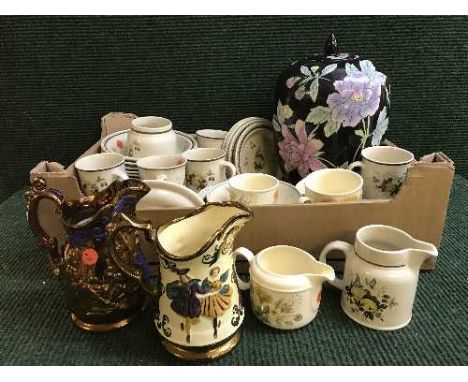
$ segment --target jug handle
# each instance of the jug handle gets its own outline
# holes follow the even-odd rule
[[[354,251],[353,246],[346,242],[342,241],[334,241],[327,244],[322,251],[319,258],[319,261],[327,264],[326,259],[329,252],[333,250],[339,250],[343,252],[345,256],[346,261],[347,256]],[[344,283],[342,278],[335,277],[335,280],[327,280],[329,283],[339,289],[343,290],[344,286]]]
[[[133,268],[120,256],[121,254],[118,250],[116,243],[118,241],[117,236],[121,230],[131,228],[144,232],[146,240],[154,242],[154,238],[151,235],[153,231],[153,226],[149,220],[142,220],[134,218],[132,219],[124,213],[118,213],[112,217],[112,222],[108,224],[106,228],[108,235],[110,254],[112,258],[118,267],[125,275],[138,281],[142,287],[144,291],[153,296],[157,296],[157,287],[152,286],[145,276],[144,271],[137,268]]]
[[[38,211],[39,203],[44,199],[50,200],[54,205],[54,212],[58,215],[64,200],[64,197],[62,193],[55,189],[45,189],[46,183],[43,178],[35,178],[32,182],[32,187],[25,192],[26,205],[27,209],[27,217],[28,223],[32,231],[39,240],[39,245],[47,250],[48,250],[51,263],[52,272],[55,276],[59,276],[61,263],[62,263],[63,257],[58,248],[58,242],[57,238],[50,236],[43,228],[40,222]]]
[[[242,256],[243,257],[249,262],[249,266],[255,256],[254,255],[250,250],[244,247],[240,247],[233,251],[234,264],[238,256]],[[250,281],[247,282],[242,280],[238,275],[236,270],[236,276],[238,282],[238,286],[240,290],[248,290],[250,287]],[[235,266],[234,267],[234,269],[236,269]]]

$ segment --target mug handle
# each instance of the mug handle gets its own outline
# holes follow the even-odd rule
[[[122,181],[130,179],[125,171],[119,168],[118,168],[112,175],[113,182],[114,181]]]
[[[228,171],[230,175],[226,177],[228,178],[227,179],[232,177],[236,175],[237,171],[235,166],[232,163],[225,160],[221,160],[220,162],[220,166],[225,167],[227,167]]]
[[[242,256],[249,262],[249,266],[252,261],[253,261],[255,257],[252,251],[244,247],[240,247],[233,251],[233,255],[234,261],[235,262],[238,256]],[[240,290],[248,290],[250,287],[250,281],[248,282],[243,281],[237,274],[237,270],[236,272],[236,277],[238,281],[238,285]]]
[[[348,255],[354,251],[353,246],[346,242],[342,241],[333,241],[326,245],[320,254],[319,261],[323,263],[327,264],[326,259],[328,253],[332,250],[341,250],[344,254],[346,259]],[[343,278],[334,277],[336,278],[333,280],[327,280],[330,284],[339,289],[343,290],[344,286]]]
[[[138,281],[144,290],[149,294],[153,296],[157,296],[157,287],[153,287],[146,278],[144,273],[141,269],[133,267],[129,261],[134,259],[126,259],[121,256],[124,255],[123,251],[119,251],[118,239],[117,237],[121,230],[131,228],[144,232],[145,238],[149,241],[154,242],[156,232],[149,220],[132,219],[124,213],[119,213],[114,215],[111,222],[106,227],[108,234],[108,243],[110,243],[110,255],[118,267],[125,275]],[[147,262],[146,256],[144,259]]]
[[[362,162],[360,161],[354,161],[356,162],[352,162],[348,167],[348,170],[354,170],[356,168],[362,168]]]

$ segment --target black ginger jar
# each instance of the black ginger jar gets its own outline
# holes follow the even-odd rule
[[[310,172],[327,167],[345,167],[352,162],[359,159],[361,150],[369,146],[379,145],[388,126],[389,98],[389,84],[386,76],[377,70],[371,61],[362,59],[358,56],[346,53],[338,53],[336,40],[333,34],[328,37],[325,49],[325,55],[315,55],[301,59],[293,63],[279,76],[275,92],[276,112],[273,116],[273,125],[277,133],[279,152],[286,179],[294,183],[305,177]]]

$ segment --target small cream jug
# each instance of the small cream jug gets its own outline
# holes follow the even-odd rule
[[[404,231],[390,226],[380,225],[368,225],[359,229],[356,234],[354,246],[342,241],[334,241],[325,246],[320,256],[320,261],[325,262],[328,253],[333,250],[343,251],[346,259],[343,278],[330,281],[332,285],[342,290],[341,305],[345,314],[358,323],[369,328],[380,330],[394,330],[404,327],[410,322],[412,315],[412,309],[416,292],[420,266],[427,259],[438,255],[436,247],[432,244],[415,239]]]
[[[252,310],[257,318],[267,325],[281,330],[297,329],[310,323],[317,314],[321,299],[322,283],[327,280],[332,282],[335,277],[333,268],[316,260],[312,255],[298,248],[286,245],[278,245],[261,250],[255,257],[252,252],[242,247],[236,250],[234,254],[244,256],[250,263],[250,284],[242,282],[239,285],[241,289],[247,289],[250,285],[250,293]]]
[[[160,260],[160,280],[156,289],[148,280],[143,269],[134,264],[122,255],[118,248],[112,246],[112,257],[126,274],[137,279],[156,300],[155,324],[163,344],[168,351],[177,357],[188,360],[212,359],[223,355],[233,349],[240,339],[240,330],[244,317],[244,310],[238,290],[238,279],[235,268],[233,245],[236,235],[252,216],[251,210],[238,202],[208,203],[187,216],[175,219],[156,228],[148,221],[133,220],[123,214],[115,215],[109,230],[113,233],[110,237],[111,242],[121,230],[136,228],[145,232],[147,239],[153,243]]]

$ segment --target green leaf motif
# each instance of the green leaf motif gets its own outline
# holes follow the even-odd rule
[[[303,64],[300,68],[300,70],[302,74],[307,76],[311,76],[311,73],[309,69],[304,65]]]
[[[228,270],[222,274],[220,278],[220,281],[224,283],[228,278],[229,274],[229,270]]]
[[[331,73],[332,72],[337,68],[337,64],[329,64],[331,65],[327,65],[322,71],[320,76],[322,77],[326,75]]]
[[[355,135],[360,136],[362,139],[365,135],[363,130],[356,130],[355,133]]]
[[[307,116],[305,120],[307,122],[312,123],[318,125],[328,121],[331,119],[331,112],[329,108],[327,107],[322,106],[318,106],[314,108],[313,108]]]
[[[319,66],[313,66],[310,68],[312,72],[315,75],[313,76],[317,76],[318,72],[320,68]]]
[[[314,79],[312,82],[310,89],[310,95],[313,102],[317,102],[316,101],[318,95],[319,85],[319,81],[318,79]]]
[[[324,133],[327,138],[329,137],[338,131],[341,125],[340,123],[334,120],[330,119],[330,121],[329,119],[324,127]]]

